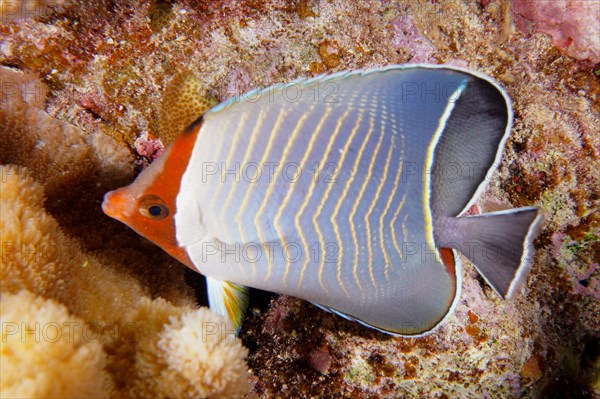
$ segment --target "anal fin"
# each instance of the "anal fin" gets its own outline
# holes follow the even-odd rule
[[[206,276],[209,303],[210,309],[232,321],[238,333],[241,327],[249,301],[248,288],[231,282],[218,280]]]

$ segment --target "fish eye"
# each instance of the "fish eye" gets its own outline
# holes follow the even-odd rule
[[[151,195],[143,198],[140,202],[139,211],[144,217],[155,220],[161,220],[165,218],[169,215],[169,209],[166,205],[160,198],[156,196]]]
[[[163,210],[163,209],[161,206],[157,205],[151,205],[153,206],[149,206],[148,209],[149,214],[156,217],[160,216]]]

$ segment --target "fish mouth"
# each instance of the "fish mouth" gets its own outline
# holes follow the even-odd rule
[[[102,209],[105,214],[110,217],[121,221],[127,217],[131,212],[131,204],[134,203],[133,198],[119,190],[110,191],[105,194],[102,204]]]

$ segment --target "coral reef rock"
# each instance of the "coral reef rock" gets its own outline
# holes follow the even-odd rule
[[[600,0],[556,0],[552,1],[536,0],[512,0],[512,7],[517,27],[522,31],[528,33],[533,30],[549,34],[552,38],[553,44],[562,49],[570,56],[580,60],[588,60],[594,63],[600,63]]]
[[[91,0],[11,2],[16,8],[0,7],[0,129],[2,269],[2,323],[26,321],[77,323],[94,326],[96,341],[59,342],[64,364],[82,365],[53,378],[58,346],[23,347],[7,330],[2,346],[2,396],[27,395],[37,396],[189,397],[392,398],[599,398],[600,328],[600,80],[598,33],[598,1],[449,0],[373,1],[320,0],[288,1]],[[501,301],[464,258],[462,294],[454,315],[438,330],[422,338],[394,338],[347,321],[288,296],[254,303],[238,338],[211,339],[223,320],[197,305],[203,298],[200,278],[124,226],[102,215],[100,205],[104,192],[126,184],[185,126],[211,105],[253,89],[306,76],[409,62],[451,63],[489,75],[505,88],[514,103],[515,123],[500,166],[473,210],[485,212],[523,206],[538,206],[545,212],[532,269],[523,290],[512,301]],[[3,370],[18,360],[28,364],[27,386],[16,386],[14,375]],[[36,12],[26,13],[25,4],[38,4]],[[3,312],[8,304],[22,313]],[[79,378],[70,388],[62,382]]]

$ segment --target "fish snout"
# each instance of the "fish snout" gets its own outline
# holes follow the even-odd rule
[[[108,216],[121,221],[131,216],[135,203],[135,199],[121,189],[107,192],[104,196],[102,207],[103,212]]]

